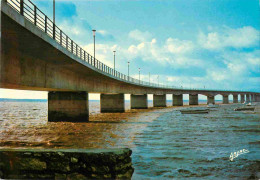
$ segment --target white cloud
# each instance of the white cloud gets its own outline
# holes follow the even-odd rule
[[[142,32],[138,30],[134,30],[129,33],[130,37],[139,40],[138,44],[133,44],[128,47],[127,52],[128,53],[130,54],[133,59],[139,57],[143,60],[146,61],[151,61],[160,63],[162,65],[168,65],[166,64],[174,65],[174,67],[193,66],[200,66],[204,65],[201,60],[196,59],[189,56],[188,55],[194,50],[194,46],[192,41],[182,40],[175,38],[170,37],[161,45],[158,44],[156,39],[151,37],[151,34],[148,32]],[[145,35],[141,37],[140,38],[141,35]]]
[[[104,30],[98,30],[97,33],[99,33],[103,35],[104,35],[108,34],[108,32]]]
[[[170,37],[162,43],[158,43],[157,39],[151,37],[142,39],[145,41],[138,41],[127,46],[121,46],[114,44],[109,45],[101,44],[96,44],[96,58],[113,68],[113,50],[117,50],[117,55],[118,59],[117,64],[118,68],[122,68],[123,72],[125,71],[124,67],[125,67],[126,60],[131,62],[137,60],[156,62],[163,66],[172,66],[173,69],[178,69],[194,67],[195,68],[205,68],[206,74],[198,77],[184,76],[170,76],[160,75],[160,83],[166,84],[166,78],[168,82],[168,85],[181,86],[188,88],[190,87],[199,88],[204,88],[202,87],[217,89],[229,89],[241,87],[250,77],[250,73],[259,73],[260,56],[260,51],[258,50],[251,52],[240,52],[240,50],[231,50],[222,48],[222,50],[212,54],[212,58],[208,60],[208,56],[205,57],[195,56],[201,52],[194,42]],[[212,47],[217,44],[221,44],[219,40],[222,38],[219,33],[212,33],[210,36],[210,42]],[[145,76],[141,71],[141,80],[149,81],[148,72]],[[157,75],[151,75],[151,82],[158,84]],[[89,44],[85,46],[86,50],[93,50],[93,44]],[[139,78],[138,72],[136,75],[131,74],[132,77]],[[139,30],[134,30],[137,32],[141,34]],[[131,36],[126,40],[131,40]],[[132,62],[135,63],[140,64],[140,62]],[[186,73],[190,75],[190,72]]]
[[[96,44],[96,59],[97,59],[103,63],[110,67],[113,67],[113,52],[114,50],[118,50],[121,51],[121,47],[120,47],[116,44],[112,45],[100,44]],[[92,56],[93,54],[93,44],[88,44],[84,46],[83,45],[83,49],[87,52],[89,52]]]
[[[260,51],[258,50],[250,52],[241,52],[231,51],[223,52],[222,55],[223,61],[227,66],[230,72],[238,75],[241,76],[244,74],[248,74],[249,72],[260,73]]]
[[[143,32],[137,29],[129,32],[129,37],[133,39],[138,41],[145,42],[150,41],[152,37],[151,33],[147,31]]]
[[[166,41],[166,47],[168,51],[174,54],[181,54],[186,53],[192,51],[193,47],[193,43],[190,41],[185,41],[187,40],[180,41],[182,40],[172,38],[168,38]]]
[[[225,28],[220,32],[211,32],[207,34],[202,33],[201,31],[198,37],[198,42],[203,48],[211,50],[215,50],[224,48],[228,47],[239,48],[246,48],[253,47],[258,45],[260,40],[259,31],[250,26],[247,26],[237,29]]]
[[[227,78],[227,74],[225,70],[226,69],[219,69],[215,71],[214,71],[211,69],[207,71],[209,73],[207,73],[210,78],[214,81],[222,81],[227,80],[228,76]]]

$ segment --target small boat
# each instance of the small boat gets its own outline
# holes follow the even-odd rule
[[[251,106],[253,104],[249,103],[247,104],[245,105],[247,106]]]
[[[204,114],[209,113],[209,109],[195,109],[193,110],[181,110],[179,111],[183,114]]]
[[[255,109],[255,107],[241,107],[243,108],[239,108],[233,109],[236,111],[254,111]]]

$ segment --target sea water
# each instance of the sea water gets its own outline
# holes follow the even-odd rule
[[[90,101],[90,123],[50,122],[47,121],[47,102],[6,102],[0,102],[0,148],[74,148],[78,149],[91,148],[107,148],[128,147],[133,150],[132,158],[135,171],[133,175],[133,179],[181,179],[185,178],[194,179],[246,179],[250,177],[255,177],[260,168],[260,154],[259,150],[260,146],[260,128],[259,114],[251,112],[241,112],[233,111],[242,104],[221,105],[217,108],[212,109],[209,114],[181,114],[179,110],[188,107],[181,107],[155,108],[144,110],[130,110],[129,102],[126,103],[126,113],[113,113],[99,114],[99,101]],[[240,155],[230,162],[230,154],[244,149],[250,152]]]

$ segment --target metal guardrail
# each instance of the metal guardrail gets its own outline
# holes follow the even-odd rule
[[[186,88],[174,86],[165,85],[157,83],[152,83],[133,78],[117,71],[101,62],[88,53],[77,44],[65,33],[58,27],[34,4],[29,0],[4,0],[5,2],[23,16],[38,28],[59,43],[62,47],[66,49],[70,52],[75,55],[83,61],[106,74],[111,76],[119,80],[121,80],[137,85],[141,85],[156,88],[175,89],[188,90],[221,91],[234,91],[232,90],[224,90],[208,89]]]

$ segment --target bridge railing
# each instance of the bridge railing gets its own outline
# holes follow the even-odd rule
[[[29,0],[3,0],[5,2],[23,16],[38,28],[52,38],[64,48],[82,60],[95,68],[117,79],[139,85],[143,85],[153,87],[167,88],[171,89],[202,90],[207,90],[205,89],[198,89],[186,88],[174,86],[163,85],[158,83],[153,83],[147,82],[128,76],[117,71],[101,62],[88,53],[71,39],[68,35],[64,32],[50,19],[33,3]]]

